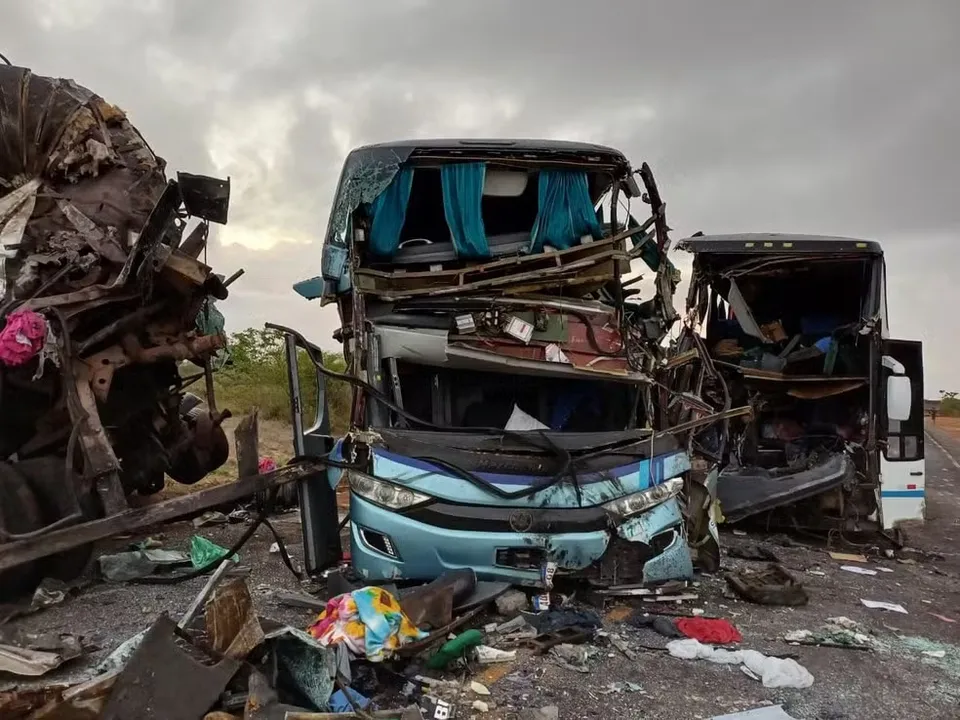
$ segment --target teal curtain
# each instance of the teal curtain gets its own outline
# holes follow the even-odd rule
[[[539,174],[539,209],[531,236],[531,252],[541,252],[546,245],[562,250],[572,247],[584,234],[599,239],[603,234],[588,188],[586,173],[562,170],[542,170]]]
[[[401,167],[388,186],[376,197],[371,206],[373,220],[370,237],[370,250],[373,255],[384,258],[391,258],[398,248],[412,186],[413,169],[409,167]]]
[[[445,217],[457,257],[464,259],[481,259],[490,257],[483,220],[481,205],[486,165],[485,163],[444,164],[441,168],[441,179]]]

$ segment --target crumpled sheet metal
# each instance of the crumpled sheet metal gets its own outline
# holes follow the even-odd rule
[[[0,645],[0,672],[27,677],[39,677],[82,655],[84,651],[79,638],[73,635],[52,633],[34,634],[18,634],[8,638]]]
[[[139,231],[166,185],[163,165],[122,111],[71,80],[34,75],[29,69],[0,65],[0,194],[0,241],[5,246],[19,243],[23,272],[17,287],[17,295],[29,292],[42,281],[39,270],[52,261],[55,266],[66,260],[90,266],[88,247],[109,263],[122,265],[126,257],[127,231]],[[0,279],[7,284],[20,269],[8,267]]]
[[[255,648],[263,642],[264,634],[253,606],[248,587],[242,578],[236,578],[216,589],[211,599],[207,601],[204,612],[207,635],[214,650],[232,659],[242,660]]]
[[[275,655],[282,676],[318,708],[325,708],[334,689],[334,680],[337,670],[336,650],[321,645],[315,638],[303,631],[289,626],[283,626],[266,634],[265,639],[270,644]]]
[[[205,657],[203,662],[197,659],[201,654],[199,650],[178,642],[176,625],[168,616],[161,616],[147,632],[136,651],[120,674],[102,715],[102,720],[126,720],[134,717],[143,720],[195,720],[209,711],[240,666],[238,661],[224,658],[215,665],[208,664],[210,659]]]

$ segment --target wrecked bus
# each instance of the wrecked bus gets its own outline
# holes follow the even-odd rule
[[[336,194],[323,251],[322,276],[295,285],[300,294],[338,307],[348,380],[354,386],[349,432],[334,444],[320,393],[319,415],[312,427],[304,427],[295,347],[307,347],[319,366],[319,350],[287,329],[297,452],[305,455],[331,453],[330,483],[302,482],[300,499],[308,570],[317,571],[339,555],[331,486],[348,483],[351,561],[365,579],[430,580],[451,569],[474,568],[479,578],[542,587],[544,572],[571,575],[601,584],[648,583],[691,577],[693,566],[682,499],[691,466],[683,434],[654,431],[654,375],[662,358],[664,337],[676,318],[671,297],[679,274],[666,259],[668,244],[664,206],[648,166],[635,172],[620,151],[595,145],[547,141],[447,140],[384,144],[361,148],[348,155]],[[624,278],[637,258],[655,272],[655,294],[640,299],[634,282]],[[694,545],[716,547],[715,529],[699,522]],[[649,203],[649,218],[641,225],[624,208]]]
[[[666,384],[678,393],[694,389],[716,406],[750,404],[752,415],[709,428],[694,439],[697,452],[723,466],[717,480],[718,520],[730,522],[752,519],[793,528],[848,531],[897,531],[903,521],[924,519],[923,371],[921,342],[890,339],[883,251],[878,242],[802,235],[748,234],[692,237],[677,244],[694,255],[684,328],[670,360]]]

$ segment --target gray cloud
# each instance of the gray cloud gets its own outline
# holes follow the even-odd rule
[[[551,136],[608,143],[654,165],[677,234],[769,230],[842,234],[879,239],[887,250],[893,332],[925,341],[929,389],[958,385],[952,356],[960,350],[946,318],[960,296],[947,268],[957,267],[960,205],[955,199],[960,153],[955,127],[960,108],[960,4],[950,0],[906,4],[885,0],[813,1],[636,2],[397,0],[356,2],[94,1],[18,0],[4,4],[0,51],[43,74],[70,75],[125,109],[172,168],[230,174],[235,185],[231,222],[211,248],[211,260],[227,272],[242,264],[248,270],[225,309],[234,329],[273,318],[309,329],[311,337],[328,345],[336,317],[292,294],[289,285],[319,271],[319,241],[343,155],[352,145],[409,136]]]

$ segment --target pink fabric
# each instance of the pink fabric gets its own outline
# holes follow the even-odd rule
[[[272,458],[268,457],[264,457],[259,460],[258,469],[259,473],[263,474],[277,470],[277,464]]]
[[[8,316],[5,327],[0,332],[0,361],[9,366],[17,366],[25,364],[39,353],[44,345],[47,332],[46,320],[42,315],[28,309],[17,311]]]

